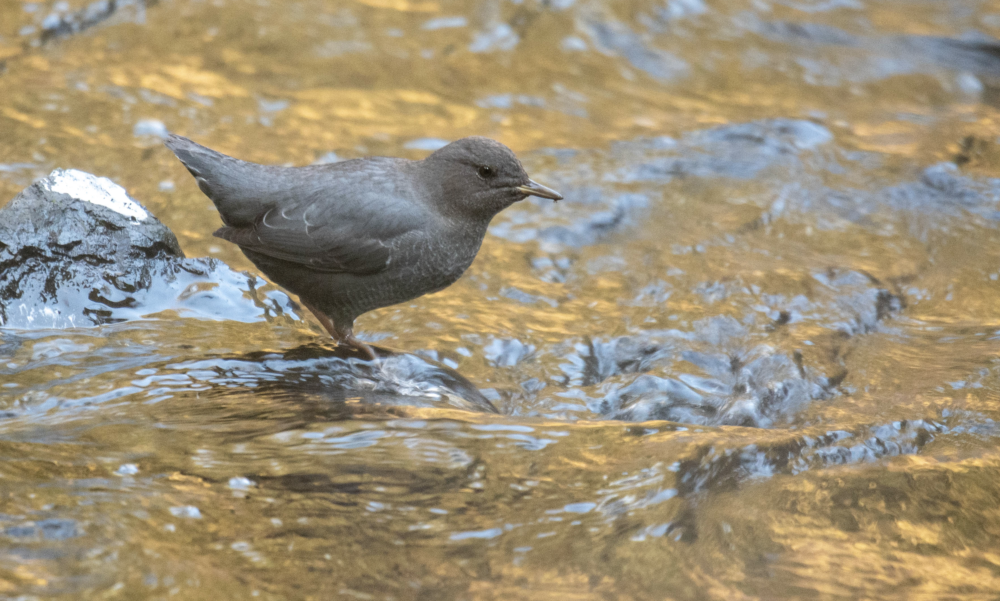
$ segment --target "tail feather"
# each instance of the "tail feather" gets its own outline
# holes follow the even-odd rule
[[[265,212],[272,204],[261,185],[263,173],[268,167],[233,158],[198,144],[182,136],[171,134],[165,141],[165,145],[171,150],[193,176],[204,194],[213,201],[226,225],[241,226],[252,224],[257,217]]]

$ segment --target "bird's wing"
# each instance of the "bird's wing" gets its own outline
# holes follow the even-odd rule
[[[331,195],[270,208],[250,226],[225,226],[216,231],[215,235],[256,253],[303,265],[317,271],[366,275],[382,271],[391,263],[396,245],[401,238],[421,225],[423,218],[417,212],[399,209],[389,210],[376,204],[358,205],[358,198],[345,199],[332,192]]]
[[[266,168],[266,177],[256,177],[259,185],[245,196],[260,207],[252,221],[227,220],[227,225],[216,232],[217,236],[257,253],[304,265],[314,270],[335,273],[372,274],[383,270],[389,265],[400,240],[410,232],[422,230],[431,219],[425,203],[419,202],[414,181],[407,176],[405,162],[391,159],[366,159],[335,164],[295,168]],[[231,204],[240,188],[235,185],[223,190]]]

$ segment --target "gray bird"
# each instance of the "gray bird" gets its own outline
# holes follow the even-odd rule
[[[512,151],[500,143],[481,137],[469,137],[453,142],[421,160],[375,157],[304,167],[265,166],[232,158],[174,134],[165,142],[216,206],[225,225],[213,234],[235,244],[271,280],[296,294],[338,343],[346,343],[375,360],[373,349],[353,336],[353,323],[360,314],[441,290],[456,281],[474,260],[492,218],[502,210],[530,195],[560,201],[561,194],[531,180]]]

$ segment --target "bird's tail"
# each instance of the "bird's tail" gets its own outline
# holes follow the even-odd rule
[[[182,136],[171,134],[165,141],[165,145],[172,151],[194,177],[203,193],[211,199],[219,211],[223,220],[227,225],[240,226],[252,224],[255,219],[267,210],[269,201],[261,184],[268,167],[233,158],[198,144]]]

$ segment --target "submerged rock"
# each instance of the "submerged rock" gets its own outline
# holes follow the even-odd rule
[[[281,392],[276,396],[291,395],[296,398],[317,398],[336,401],[361,398],[367,405],[451,408],[497,413],[495,406],[470,382],[455,371],[430,360],[410,354],[381,350],[379,363],[357,360],[358,354],[354,349],[310,344],[280,353],[262,352],[236,356],[200,358],[142,369],[143,378],[131,382],[147,397],[210,388],[217,394],[231,394],[235,391],[266,393]]]
[[[848,372],[837,358],[846,353],[857,338],[887,330],[885,322],[905,308],[905,299],[869,276],[856,272],[831,271],[813,276],[823,287],[812,300],[802,297],[787,300],[769,299],[782,310],[745,303],[773,320],[769,326],[749,318],[744,324],[730,316],[716,316],[694,323],[691,331],[671,330],[647,331],[606,341],[592,340],[576,344],[562,358],[561,375],[554,378],[557,382],[581,388],[578,398],[594,413],[612,419],[628,421],[664,420],[701,425],[730,425],[771,428],[788,422],[808,404],[834,397]],[[789,349],[781,329],[791,323],[813,321],[829,333],[816,339],[835,358],[823,367],[806,365],[800,348]],[[753,293],[749,291],[734,293],[734,304],[739,296]]]

